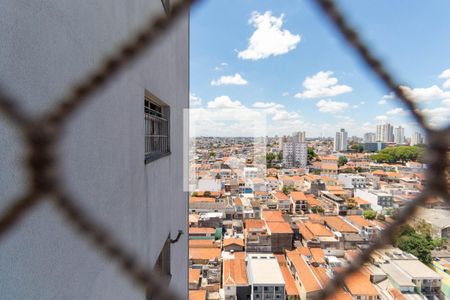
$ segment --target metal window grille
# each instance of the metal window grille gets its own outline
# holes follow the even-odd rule
[[[23,188],[24,194],[8,203],[0,213],[0,240],[36,206],[44,201],[49,201],[63,217],[69,226],[104,256],[120,267],[124,274],[139,286],[159,299],[181,299],[165,285],[159,274],[150,269],[124,247],[106,227],[95,219],[77,203],[58,176],[61,166],[57,152],[64,128],[73,116],[84,104],[94,99],[93,94],[110,82],[112,78],[133,62],[155,43],[158,38],[171,27],[179,17],[185,16],[190,7],[201,0],[178,0],[171,5],[170,15],[165,13],[147,21],[144,27],[123,44],[116,52],[106,57],[104,61],[77,84],[68,88],[68,92],[52,109],[39,116],[31,116],[24,111],[17,100],[11,96],[0,85],[0,112],[23,133],[22,137],[27,148],[26,167],[31,179],[29,186]],[[431,197],[440,197],[450,204],[450,198],[447,179],[449,165],[448,152],[450,144],[450,125],[443,129],[430,128],[414,101],[406,94],[399,83],[385,68],[382,62],[376,58],[360,37],[358,32],[352,28],[332,0],[312,0],[332,23],[342,37],[355,51],[355,55],[365,63],[369,71],[373,72],[384,86],[395,93],[399,100],[425,132],[428,143],[426,153],[428,165],[426,172],[426,185],[419,195],[413,200],[398,214],[397,219],[384,230],[383,234],[378,237],[345,269],[334,276],[321,292],[317,299],[327,299],[342,286],[346,278],[369,260],[373,251],[391,243],[399,226],[407,222],[414,214],[417,207]]]
[[[144,119],[145,117],[145,162],[147,163],[169,154],[170,154],[169,141],[169,106],[162,106],[155,103],[148,99],[146,99],[145,104]]]

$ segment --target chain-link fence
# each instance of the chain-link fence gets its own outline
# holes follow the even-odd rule
[[[144,27],[126,42],[114,53],[76,85],[68,89],[67,95],[58,101],[53,109],[38,116],[30,116],[23,111],[14,97],[9,95],[0,86],[0,110],[9,121],[19,129],[27,149],[25,165],[31,179],[24,195],[11,201],[0,214],[0,239],[38,204],[43,201],[50,201],[71,227],[75,230],[96,249],[113,263],[119,266],[126,276],[155,298],[168,299],[179,299],[176,295],[170,291],[156,273],[146,267],[131,253],[121,245],[105,227],[89,216],[89,212],[83,210],[66,190],[64,183],[60,179],[61,164],[57,152],[67,121],[88,101],[94,101],[92,95],[106,85],[129,64],[134,61],[147,49],[157,42],[157,38],[169,29],[179,17],[184,15],[198,0],[179,0],[171,5],[169,13],[148,20]],[[413,100],[409,98],[400,85],[362,41],[357,32],[349,25],[332,0],[314,0],[317,5],[335,26],[337,30],[354,50],[358,56],[386,87],[393,91],[398,98],[425,132],[428,143],[426,158],[428,165],[426,172],[426,185],[419,195],[401,210],[396,220],[384,230],[383,234],[354,260],[352,264],[333,278],[318,298],[323,299],[331,295],[341,286],[348,275],[357,270],[368,260],[373,251],[393,241],[397,228],[411,217],[418,206],[431,196],[437,196],[450,203],[447,181],[448,163],[447,153],[450,142],[450,127],[437,130],[429,127]]]

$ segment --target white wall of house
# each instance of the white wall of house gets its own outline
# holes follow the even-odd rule
[[[69,189],[78,202],[96,219],[114,232],[118,239],[150,266],[154,264],[168,235],[174,237],[179,229],[185,232],[178,243],[172,245],[172,275],[171,286],[180,292],[183,298],[187,298],[187,195],[182,189],[183,164],[182,129],[183,109],[188,106],[188,19],[186,16],[159,44],[144,55],[141,60],[116,77],[111,85],[94,95],[94,100],[81,109],[68,123],[61,149],[65,178]],[[160,0],[98,0],[86,1],[58,0],[26,1],[6,0],[0,2],[0,18],[2,26],[0,33],[0,82],[31,114],[38,114],[54,104],[53,99],[63,95],[70,86],[81,78],[136,29],[141,27],[150,15],[162,14],[163,8]],[[49,204],[44,203],[38,206],[30,213],[9,233],[0,240],[0,290],[2,299],[144,299],[144,292],[133,285],[122,274],[115,265],[107,261],[68,227]],[[148,164],[144,164],[144,90],[151,92],[171,107],[171,155]],[[4,208],[12,197],[20,195],[25,189],[26,178],[21,166],[20,155],[24,153],[15,128],[7,127],[3,115],[0,119],[0,209]]]

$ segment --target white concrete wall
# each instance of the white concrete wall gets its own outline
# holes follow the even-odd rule
[[[114,83],[95,95],[94,101],[86,106],[70,121],[62,146],[64,173],[69,188],[81,205],[116,234],[123,243],[149,265],[153,265],[168,234],[176,235],[178,228],[185,232],[179,242],[172,245],[172,285],[187,298],[187,195],[182,189],[182,111],[188,104],[188,20],[186,16],[157,47],[151,49],[140,61],[115,78]],[[44,0],[38,1],[6,0],[0,2],[0,84],[8,89],[30,113],[37,114],[52,105],[55,98],[63,95],[67,88],[94,67],[104,55],[112,50],[150,16],[164,11],[160,0],[81,0]],[[0,299],[144,299],[144,292],[132,285],[115,266],[107,261],[75,234],[63,221],[49,204],[42,204],[34,210],[11,232],[0,240]],[[171,106],[171,155],[144,165],[144,122],[143,105],[145,88]],[[2,115],[0,122],[0,210],[12,197],[23,193],[26,179],[21,169],[20,156],[23,152],[16,131],[7,125]]]

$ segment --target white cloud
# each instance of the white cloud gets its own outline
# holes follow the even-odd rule
[[[338,85],[338,80],[336,77],[332,77],[333,71],[321,71],[316,74],[310,77],[308,77],[304,80],[303,85],[306,91],[295,94],[295,98],[311,98],[328,97],[332,97],[340,94],[347,93],[352,91],[352,87],[345,85]]]
[[[190,93],[189,98],[190,102],[190,106],[197,106],[201,105],[202,101],[202,99],[200,97],[193,93]]]
[[[443,71],[438,77],[439,78],[443,79],[450,78],[450,69],[447,69]]]
[[[220,65],[215,67],[214,70],[219,71],[223,70],[224,68],[228,66],[228,63],[224,62],[223,62],[221,63],[220,64]]]
[[[236,100],[237,101],[233,101],[229,96],[218,96],[220,97],[216,97],[213,101],[208,102],[207,107],[208,108],[222,109],[226,108],[228,109],[239,108],[243,107],[243,106],[240,101]]]
[[[220,96],[207,103],[207,108],[196,108],[190,109],[190,117],[191,135],[196,136],[202,135],[207,136],[263,136],[267,134],[288,134],[292,133],[293,128],[303,128],[306,130],[313,128],[313,124],[304,122],[299,113],[286,110],[283,105],[275,102],[255,102],[251,107],[247,107],[239,101],[233,100],[228,96]]]
[[[446,98],[450,98],[450,91],[444,91],[436,85],[426,88],[412,88],[405,86],[401,86],[406,95],[412,99],[417,102],[425,102],[435,100],[441,100]]]
[[[301,39],[301,35],[295,35],[286,29],[282,29],[284,15],[283,14],[279,17],[272,16],[271,11],[266,11],[263,15],[258,12],[253,12],[249,20],[249,24],[253,25],[256,29],[253,33],[249,40],[248,48],[239,52],[237,57],[244,59],[257,60],[279,55],[284,54],[296,48]]]
[[[450,89],[450,79],[448,79],[443,83],[442,87],[445,89]]]
[[[406,111],[402,108],[396,108],[392,109],[386,112],[387,115],[401,116],[406,115]]]
[[[450,107],[438,107],[434,108],[427,108],[422,110],[422,112],[426,117],[430,125],[434,127],[448,126],[450,122]]]
[[[335,114],[336,113],[341,112],[348,108],[349,104],[345,102],[338,102],[330,100],[325,100],[323,99],[316,103],[316,105],[320,112],[331,113]]]
[[[284,108],[284,105],[279,104],[274,102],[255,102],[253,105],[253,107],[258,108]]]
[[[289,92],[284,92],[283,91],[282,96],[285,97],[289,96]]]
[[[385,115],[379,115],[375,117],[375,120],[380,121],[385,121],[389,118]]]
[[[391,94],[385,95],[378,101],[378,104],[383,105],[389,100],[391,100],[395,98],[395,94],[393,92],[389,93]]]
[[[245,85],[248,83],[240,74],[236,73],[235,75],[223,76],[222,75],[219,79],[211,81],[211,85],[215,86],[226,85]]]

